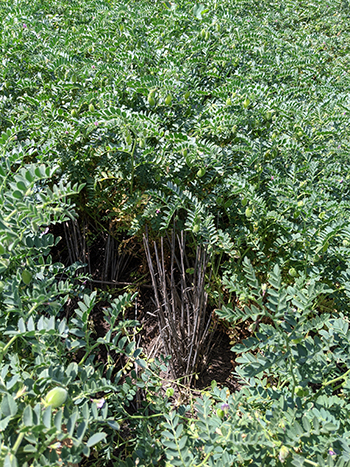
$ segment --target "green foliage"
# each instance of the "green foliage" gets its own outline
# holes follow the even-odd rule
[[[325,292],[324,286],[299,280],[293,287],[282,284],[280,271],[277,265],[270,274],[268,287],[263,293],[250,263],[247,259],[244,264],[252,305],[241,310],[221,310],[221,316],[232,322],[243,320],[254,322],[254,331],[251,337],[234,346],[233,351],[238,354],[236,372],[244,387],[232,396],[227,390],[218,388],[213,381],[211,392],[205,391],[194,405],[180,407],[177,412],[166,413],[163,427],[162,440],[168,465],[190,466],[207,465],[211,466],[238,465],[305,466],[350,465],[350,446],[348,436],[350,408],[348,401],[349,371],[349,319],[341,315],[319,314],[314,307],[319,295]]]
[[[342,306],[347,306],[349,246],[342,243],[349,237],[347,149],[349,145],[348,114],[348,52],[347,7],[333,2],[304,6],[296,2],[252,2],[228,0],[219,4],[202,4],[151,2],[99,2],[92,8],[85,2],[24,2],[16,9],[4,2],[1,7],[3,26],[2,46],[6,54],[1,70],[3,99],[2,129],[12,131],[11,146],[29,139],[28,157],[38,161],[49,160],[61,168],[55,177],[87,183],[79,207],[94,216],[123,219],[117,229],[138,232],[146,222],[156,230],[166,229],[174,215],[198,240],[215,242],[215,227],[235,240],[230,254],[241,259],[248,254],[260,273],[267,274],[270,261],[278,262],[286,274],[292,267],[329,284],[339,280],[344,291]]]
[[[62,264],[53,264],[49,252],[57,241],[48,231],[49,225],[73,217],[73,210],[67,198],[81,191],[81,187],[61,184],[48,186],[54,170],[42,165],[25,163],[25,144],[22,152],[8,153],[4,144],[0,170],[1,177],[0,194],[1,212],[0,216],[2,245],[0,278],[3,285],[0,297],[0,386],[1,390],[0,423],[1,465],[14,467],[19,466],[57,465],[61,462],[77,462],[83,455],[88,456],[94,446],[103,442],[108,435],[112,444],[118,428],[117,413],[124,415],[124,398],[134,398],[132,386],[116,391],[123,369],[115,370],[111,360],[108,368],[94,363],[95,356],[92,350],[103,344],[109,353],[115,351],[137,365],[144,366],[128,328],[137,326],[137,321],[119,319],[134,298],[129,293],[119,297],[105,310],[106,320],[110,326],[108,334],[96,342],[91,340],[90,314],[97,300],[96,293],[83,294],[83,287],[73,283],[73,274],[80,265],[66,270]],[[68,321],[60,316],[67,299],[80,298],[74,317]],[[58,399],[52,396],[52,389],[65,395]],[[82,280],[78,274],[74,281]],[[113,412],[107,407],[113,404]],[[116,448],[113,443],[110,452]],[[60,279],[64,273],[66,280]]]
[[[91,0],[1,2],[0,133],[0,464],[8,467],[66,465],[90,455],[91,465],[150,466],[350,466],[349,425],[349,308],[350,286],[349,173],[349,1],[235,0],[201,3],[175,2]],[[139,235],[147,225],[152,235],[165,234],[171,226],[187,231],[191,248],[205,243],[213,269],[206,279],[210,301],[225,303],[216,313],[232,326],[243,326],[249,336],[233,346],[242,389],[231,396],[214,384],[197,398],[174,404],[173,387],[165,389],[158,371],[167,371],[167,359],[147,363],[134,339],[140,325],[125,314],[135,295],[124,294],[103,307],[106,333],[97,337],[92,324],[94,311],[106,297],[85,287],[80,263],[67,268],[51,260],[50,251],[58,244],[49,227],[75,217],[71,197],[80,211],[103,223],[111,222],[119,234]],[[57,386],[69,393],[62,406],[45,405],[45,396]],[[70,319],[62,317],[68,300],[77,304]],[[102,348],[107,360],[101,364],[95,356]],[[172,385],[180,392],[179,381]]]

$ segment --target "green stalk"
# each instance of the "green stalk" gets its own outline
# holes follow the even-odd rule
[[[3,358],[6,354],[8,350],[11,346],[16,340],[17,338],[21,336],[21,334],[17,334],[13,336],[0,352],[0,364]],[[27,317],[31,316],[31,315],[39,305],[40,304],[35,304],[29,311],[27,315]]]
[[[14,343],[18,336],[19,335],[14,335],[5,346],[1,352],[0,361],[1,361],[4,355],[6,355],[7,352],[10,346]]]
[[[294,372],[293,367],[294,362],[294,358],[292,356],[288,338],[286,340],[286,344],[287,350],[290,355],[289,359],[290,367],[290,371],[292,378],[293,382],[292,393],[292,397],[294,400],[295,389],[297,385],[297,383]]]
[[[204,466],[207,461],[212,454],[213,453],[208,453],[201,463],[196,467],[200,467]]]
[[[322,384],[322,387],[325,387],[330,385],[340,380],[345,378],[350,372],[350,368],[349,370],[344,373],[344,374],[339,376],[335,378],[334,379]],[[342,385],[345,384],[345,380],[342,384]]]
[[[130,192],[130,195],[134,194],[133,193],[134,175],[135,171],[135,159],[134,154],[136,146],[136,139],[134,139],[133,148],[132,147],[131,158],[132,167],[131,174]]]
[[[316,467],[319,467],[319,464],[314,462],[307,459],[304,459],[304,462]]]
[[[312,396],[312,399],[315,399],[318,395],[324,388],[337,382],[341,380],[346,378],[346,377],[350,372],[350,368],[349,370],[344,373],[344,374],[337,377],[327,382],[323,383],[322,384],[321,388]],[[345,380],[344,382],[337,386],[334,390],[339,389],[347,382]]]
[[[13,453],[16,454],[21,443],[24,437],[24,432],[20,432],[18,436],[12,450],[13,450]]]
[[[79,363],[79,365],[82,365],[85,361],[87,357],[91,354],[92,350],[100,345],[100,343],[95,344],[91,347],[90,348],[88,341],[86,346],[87,348],[85,355],[82,358]]]

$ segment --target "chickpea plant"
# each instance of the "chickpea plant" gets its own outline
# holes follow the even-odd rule
[[[159,1],[79,0],[39,0],[12,2],[0,1],[1,36],[0,97],[0,464],[8,467],[53,466],[79,463],[93,467],[172,466],[204,467],[225,466],[340,466],[350,465],[349,431],[350,203],[349,4],[348,0],[282,1],[233,0],[190,2],[186,0]],[[175,381],[161,378],[174,364],[168,358],[178,350],[170,339],[151,362],[137,345],[141,324],[129,314],[139,285],[150,286],[143,256],[142,235],[147,231],[151,240],[168,239],[173,228],[174,238],[186,232],[183,271],[191,277],[198,251],[208,251],[208,266],[201,282],[208,301],[208,318],[222,320],[231,339],[236,393],[215,383],[194,393],[195,375]],[[83,230],[81,243],[99,251],[107,236],[135,247],[139,267],[118,297],[102,293],[84,272],[92,265],[73,260],[64,265],[51,259],[60,244],[55,232],[70,233],[66,223],[78,218],[94,228]],[[175,272],[162,288],[170,307],[176,302],[181,315],[181,298],[175,288],[181,280]],[[90,324],[103,302],[105,332],[97,336]],[[192,335],[178,325],[172,335]],[[186,290],[192,293],[195,281],[189,280]]]

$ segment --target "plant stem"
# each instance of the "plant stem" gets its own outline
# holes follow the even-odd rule
[[[319,464],[314,462],[307,459],[304,459],[304,462],[309,463],[311,465],[316,466],[314,467],[319,467]]]
[[[7,352],[9,348],[12,344],[16,340],[19,335],[17,334],[18,335],[14,335],[5,346],[3,349],[1,353],[0,360],[1,361],[4,355],[6,355]]]
[[[325,387],[330,385],[340,380],[345,378],[350,372],[350,369],[347,371],[342,375],[341,375],[334,379],[322,384],[322,387]],[[343,382],[342,384],[344,384]]]
[[[24,432],[20,432],[18,436],[12,450],[13,450],[13,453],[16,454],[21,443],[24,437]]]
[[[131,176],[130,191],[130,195],[134,194],[133,193],[134,176],[135,170],[135,165],[134,154],[136,146],[136,139],[135,137],[131,154],[131,161],[132,165]]]
[[[213,453],[208,453],[201,463],[196,467],[200,467],[204,466],[204,465],[212,454]]]
[[[321,388],[312,396],[312,399],[315,399],[322,390],[326,387],[341,380],[346,378],[346,377],[350,372],[350,368],[349,370],[344,373],[344,374],[337,377],[327,382],[323,383],[322,384]],[[340,389],[346,382],[345,380],[344,382],[337,386],[335,389]]]
[[[0,363],[6,354],[11,345],[12,345],[21,334],[17,334],[13,336],[12,337],[9,341],[0,352]],[[31,315],[39,305],[37,302],[29,311],[27,315],[27,317],[31,316]]]
[[[294,398],[295,390],[296,385],[297,387],[297,383],[293,369],[294,359],[292,356],[291,349],[290,350],[289,340],[287,336],[286,340],[286,344],[287,352],[288,352],[290,356],[289,359],[290,367],[290,371],[293,381],[292,394],[292,398]]]

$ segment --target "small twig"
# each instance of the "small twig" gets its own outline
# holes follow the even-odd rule
[[[161,336],[159,334],[155,343],[149,353],[149,358],[152,358],[153,353],[154,349],[157,350],[157,347],[156,347],[158,343]]]
[[[153,288],[153,286],[148,284],[140,284],[129,282],[110,281],[99,280],[91,279],[90,282],[95,283],[106,284],[111,285],[124,286],[131,285],[135,286],[136,285],[139,287],[149,288]]]

